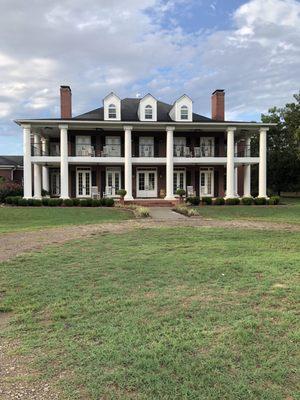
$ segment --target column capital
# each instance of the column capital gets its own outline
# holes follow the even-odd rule
[[[235,132],[237,128],[233,126],[228,126],[226,130],[228,134],[228,132]]]
[[[31,125],[29,124],[23,124],[20,126],[24,129],[31,129]]]
[[[58,126],[60,130],[64,129],[68,129],[68,124],[59,124]]]
[[[260,127],[259,129],[259,133],[266,133],[269,129],[269,127]]]
[[[166,129],[166,131],[174,131],[175,130],[175,126],[167,126]]]
[[[133,126],[128,125],[124,125],[124,127],[123,125],[124,131],[132,131],[133,127]]]

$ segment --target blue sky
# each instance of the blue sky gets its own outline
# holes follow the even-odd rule
[[[194,101],[194,111],[210,117],[210,94],[218,87],[226,90],[226,119],[247,120],[259,120],[261,112],[265,112],[273,105],[280,106],[291,100],[293,93],[299,92],[300,48],[300,3],[295,0],[252,0],[248,1],[228,0],[127,0],[126,4],[119,0],[54,0],[50,2],[14,0],[2,0],[0,7],[0,154],[22,154],[22,140],[21,129],[11,121],[17,118],[59,117],[59,85],[70,84],[73,94],[73,111],[74,115],[99,107],[106,94],[113,90],[122,97],[135,97],[137,93],[143,95],[149,92],[163,101],[172,102],[183,93],[189,94]]]

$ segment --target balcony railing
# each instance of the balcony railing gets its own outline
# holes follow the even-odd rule
[[[154,145],[139,145],[139,157],[154,157]]]
[[[81,145],[74,145],[70,147],[69,155],[74,157],[123,157],[121,145],[107,145],[103,146]],[[193,147],[174,145],[173,157],[195,158],[212,157],[226,157],[227,153],[226,146],[219,148],[219,146],[205,146]],[[60,148],[50,148],[43,152],[42,146],[38,144],[31,144],[31,156],[60,156]],[[258,157],[258,149],[242,144],[238,144],[235,149],[234,154],[235,157]],[[153,145],[140,145],[138,149],[138,153],[131,152],[133,157],[144,157],[148,158],[155,157],[165,157],[165,155],[161,155],[155,154]]]
[[[173,153],[174,157],[185,157],[190,158],[188,157],[196,158],[207,157],[224,156],[219,154],[218,148],[215,146],[198,146],[192,147],[179,145],[175,145]]]

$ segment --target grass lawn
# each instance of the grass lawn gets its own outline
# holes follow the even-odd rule
[[[37,207],[0,207],[0,233],[23,230],[28,230],[45,228],[71,224],[75,225],[86,224],[93,224],[105,222],[115,222],[127,219],[132,218],[132,213],[115,208],[83,208],[77,207],[63,208],[57,207],[53,208],[49,207],[45,207],[41,208]]]
[[[246,219],[267,221],[274,222],[295,223],[300,224],[300,199],[286,199],[282,198],[282,205],[274,206],[241,206],[243,205],[235,206],[205,206],[195,207],[201,216],[208,218],[213,218],[225,220],[240,219]]]
[[[299,309],[297,305],[297,275],[300,263],[300,233],[187,228],[157,228],[138,230],[118,235],[108,234],[45,249],[40,252],[20,257],[0,265],[1,310],[14,312],[14,319],[7,334],[20,340],[23,351],[36,355],[38,368],[43,372],[44,379],[53,379],[59,383],[67,399],[145,399],[264,400],[298,399],[300,382],[297,378],[297,340],[299,336]]]

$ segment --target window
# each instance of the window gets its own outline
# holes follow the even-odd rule
[[[181,119],[183,120],[187,120],[188,118],[188,107],[184,105],[181,108]]]
[[[151,105],[147,105],[145,108],[145,119],[147,119],[152,120],[153,116],[153,112],[152,107]]]
[[[110,104],[108,108],[108,118],[115,118],[117,117],[116,110],[116,106],[114,104]]]

